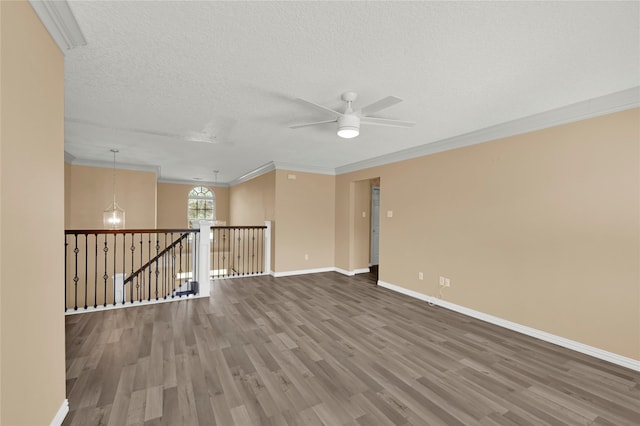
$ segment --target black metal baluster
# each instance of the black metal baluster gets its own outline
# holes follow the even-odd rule
[[[164,284],[163,282],[164,291],[163,298],[166,299],[169,294],[169,258],[166,256],[170,253],[166,252],[162,256],[162,262],[164,265],[164,270],[162,274],[164,278]],[[163,251],[167,249],[167,234],[165,231],[164,236],[164,247]]]
[[[121,235],[123,236],[122,247],[122,255],[123,261],[121,270],[122,270],[123,279],[122,286],[122,305],[126,304],[125,278],[126,266],[126,232]]]
[[[247,269],[248,251],[247,234],[248,228],[244,228],[241,232],[242,238],[242,258],[243,256],[242,263],[242,275],[246,275],[247,271]]]
[[[225,230],[225,246],[229,247],[225,247],[224,258],[225,267],[224,269],[225,273],[225,277],[230,275],[230,260],[232,256],[231,253],[231,229],[229,228]],[[226,252],[227,248],[229,251],[228,255]]]
[[[230,251],[230,261],[233,260],[234,264],[232,268],[233,275],[235,276],[237,272],[237,265],[235,265],[236,254],[235,256],[235,254],[237,250],[236,235],[236,228],[231,229],[230,242],[231,246]]]
[[[171,297],[174,298],[176,289],[175,288],[176,277],[175,272],[175,244],[171,249],[171,271],[172,293]],[[171,242],[175,241],[173,231],[171,234]]]
[[[68,284],[68,269],[67,265],[68,261],[68,248],[67,235],[65,232],[65,239],[64,246],[65,244],[64,257],[64,279],[65,291],[64,298],[65,312],[68,310],[67,306]]]
[[[94,308],[97,308],[97,279],[98,259],[98,234],[94,232]]]
[[[221,269],[220,264],[221,247],[219,242],[220,240],[220,235],[222,231],[220,228],[216,228],[216,235],[214,235],[214,241],[217,245],[217,249],[218,255],[217,254],[218,259],[217,264],[216,264],[214,269],[216,272],[216,276],[219,277]]]
[[[183,265],[182,256],[183,242],[182,244],[183,239],[181,237],[179,244],[179,272],[178,276],[181,277],[183,277]],[[180,279],[178,281],[180,284]]]
[[[107,269],[107,262],[108,252],[109,250],[107,242],[108,234],[104,234],[104,246],[103,250],[104,254],[104,272],[103,276],[104,284],[104,301],[103,299],[104,305],[102,306],[106,307],[107,305],[107,282],[108,278]]]
[[[155,292],[156,300],[158,300],[158,288],[159,268],[159,264],[157,256],[155,261],[156,265],[155,276]],[[155,245],[156,251],[156,257],[159,253],[160,247],[158,233],[156,233],[156,247]]]
[[[251,243],[251,253],[252,251],[251,258],[251,273],[254,274],[256,273],[256,266],[257,266],[255,262],[256,260],[255,255],[256,249],[256,245],[255,228],[252,228],[251,231],[252,240]]]
[[[151,299],[151,292],[152,272],[152,266],[150,262],[149,266],[148,288],[148,301],[152,300]],[[148,260],[150,261],[151,259],[151,233],[149,233],[148,236],[149,240],[148,241]]]
[[[191,272],[191,280],[194,280],[197,275],[198,268],[198,264],[197,251],[199,246],[199,242],[201,235],[199,232],[194,232],[192,240],[193,242],[191,249],[188,254],[191,258],[189,263],[192,269]]]
[[[113,234],[114,238],[113,251],[113,271],[112,280],[114,285],[113,286],[113,304],[115,307],[116,303],[116,291],[115,278],[116,270],[117,248],[117,234]]]
[[[87,299],[88,279],[88,234],[85,234],[85,281],[84,302],[85,300],[84,306],[85,311],[88,307],[87,303]]]
[[[134,302],[133,289],[134,279],[133,275],[134,271],[134,263],[135,241],[135,235],[132,231],[131,236],[131,244],[130,248],[131,254],[131,270],[129,286],[130,290],[130,302],[132,303]]]
[[[143,295],[142,293],[144,289],[143,284],[144,286],[144,271],[140,271],[139,278],[136,285],[137,290],[138,294],[138,300],[141,302],[143,299]],[[142,267],[143,263],[143,235],[141,232],[140,237],[140,267]]]
[[[244,266],[245,260],[244,256],[245,244],[245,228],[238,228],[238,248],[239,248],[237,256],[238,256],[238,271],[239,275],[244,275],[245,269],[245,264]]]
[[[171,292],[170,292],[172,300],[174,298],[175,298],[176,289],[175,284],[176,279],[175,274],[175,256],[174,254],[175,246],[172,246],[169,253],[168,252],[169,260],[170,276],[171,276],[170,280],[171,286],[170,285]],[[173,237],[172,235],[172,239],[173,241]]]
[[[244,275],[244,242],[245,244],[244,237],[244,229],[240,228],[238,230],[238,254],[237,252],[238,260],[238,265],[239,269],[238,272],[239,275]]]
[[[196,236],[195,231],[192,231],[186,240],[187,242],[187,252],[185,253],[186,257],[187,278],[185,282],[193,281],[195,278],[195,270],[194,266],[195,260],[193,257],[193,246],[196,240]],[[191,256],[188,254],[191,253]]]
[[[73,281],[74,281],[74,295],[75,293],[74,300],[75,298],[74,306],[74,310],[78,310],[77,301],[77,285],[79,280],[78,273],[78,251],[79,253],[78,244],[78,235],[76,232],[74,235],[75,242],[74,245],[74,257],[75,269]]]

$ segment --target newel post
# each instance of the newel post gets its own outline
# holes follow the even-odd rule
[[[266,227],[264,240],[265,250],[264,263],[265,261],[264,270],[267,275],[271,274],[271,237],[272,221],[264,221]]]
[[[195,279],[199,285],[198,297],[209,297],[211,288],[210,283],[210,257],[212,240],[211,242],[211,227],[214,223],[212,221],[200,220],[199,225],[200,233],[197,251],[197,270],[195,270]]]

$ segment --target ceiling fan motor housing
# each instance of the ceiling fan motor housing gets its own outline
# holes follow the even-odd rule
[[[359,134],[360,118],[354,114],[346,114],[338,118],[338,135],[344,138],[351,138],[356,136]]]

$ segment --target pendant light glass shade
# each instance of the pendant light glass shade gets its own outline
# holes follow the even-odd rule
[[[103,224],[105,229],[111,229],[113,230],[124,229],[125,225],[125,211],[114,201],[108,208],[104,210],[103,215]]]
[[[119,150],[112,149],[111,152],[113,152],[114,159],[113,160],[113,201],[109,207],[103,211],[103,227],[106,229],[116,230],[125,228],[125,211],[118,205],[116,201],[115,190],[115,162],[116,154]]]

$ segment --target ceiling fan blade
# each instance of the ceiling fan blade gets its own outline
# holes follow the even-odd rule
[[[392,119],[388,119],[369,117],[361,117],[361,124],[366,124],[383,126],[400,127],[413,127],[416,123],[412,122],[396,120]]]
[[[360,111],[360,116],[364,117],[386,108],[390,107],[398,103],[402,102],[402,99],[393,96],[389,96],[367,106],[363,107]]]
[[[317,122],[298,124],[289,126],[289,128],[294,129],[311,126],[324,124],[331,123],[336,123],[338,119],[331,119],[333,120],[328,120]]]
[[[327,107],[299,98],[296,98],[296,101],[305,105],[311,106],[315,108],[329,113],[333,115],[341,116],[344,114]]]

